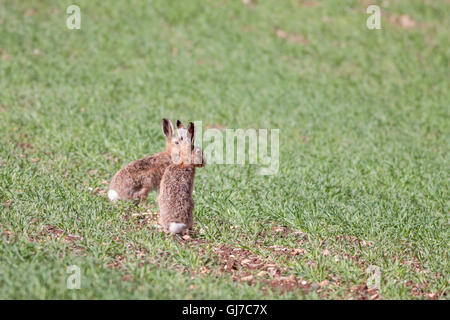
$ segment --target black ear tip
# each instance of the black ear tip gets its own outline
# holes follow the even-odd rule
[[[180,120],[177,120],[177,128],[183,127],[182,126],[182,124]]]
[[[171,128],[170,121],[171,120],[167,118],[163,118],[162,121],[162,128],[163,132],[166,137],[170,137],[169,136],[173,130]]]
[[[194,125],[191,121],[188,126],[188,131],[191,137],[192,141],[193,141],[194,134],[195,128],[194,130]]]

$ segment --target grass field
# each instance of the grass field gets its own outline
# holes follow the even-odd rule
[[[0,299],[358,299],[449,299],[449,107],[450,5],[448,1],[321,1],[317,0],[293,1],[76,1],[81,9],[81,30],[69,30],[66,25],[68,1],[1,1],[0,5]],[[113,174],[127,162],[163,150],[162,117],[203,122],[204,127],[280,129],[280,167],[277,175],[260,176],[255,165],[210,165],[198,170],[195,183],[195,225],[191,238],[181,243],[155,229],[156,193],[152,193],[144,205],[108,202],[104,193]],[[372,2],[382,8],[382,30],[368,30],[366,8]],[[80,267],[81,289],[67,289],[68,266]],[[380,289],[367,289],[368,267],[380,269]]]

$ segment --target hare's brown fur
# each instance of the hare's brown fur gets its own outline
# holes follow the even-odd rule
[[[167,232],[171,222],[184,223],[186,229],[190,229],[193,224],[193,214],[194,202],[192,197],[192,193],[194,185],[195,170],[195,166],[186,166],[182,164],[173,164],[168,167],[161,181],[161,188],[158,197],[158,201],[160,212],[160,223]]]
[[[131,162],[117,172],[111,181],[109,189],[114,190],[118,193],[120,199],[124,200],[137,199],[141,202],[146,199],[151,190],[158,189],[162,177],[166,168],[172,164],[170,154],[166,152],[161,152],[156,154]]]
[[[112,200],[118,199],[125,200],[138,199],[139,203],[146,199],[149,193],[153,190],[158,189],[163,175],[167,167],[172,164],[171,155],[172,152],[177,152],[177,139],[174,138],[174,128],[171,119],[163,119],[162,123],[163,127],[163,132],[166,137],[166,150],[162,152],[139,159],[128,164],[122,168],[116,173],[111,181],[109,188],[108,197]]]
[[[181,146],[178,155],[179,163],[175,163],[168,166],[161,181],[158,197],[158,203],[160,211],[160,216],[159,223],[165,230],[174,233],[181,233],[188,229],[192,228],[194,203],[192,196],[194,185],[195,167],[202,167],[205,163],[201,149],[193,146],[194,128],[193,123],[190,123],[187,132],[179,121],[176,122],[179,129],[182,127],[185,136],[180,135],[180,142]]]

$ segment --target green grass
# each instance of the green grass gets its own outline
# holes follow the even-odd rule
[[[429,293],[448,300],[449,278],[449,108],[450,4],[444,1],[383,1],[382,30],[367,30],[364,1],[306,1],[258,1],[250,6],[238,1],[77,1],[82,15],[81,30],[67,30],[65,9],[72,1],[3,1],[0,8],[0,299],[146,298],[157,299],[251,298],[328,299],[358,298],[349,288],[366,283],[365,267],[375,265],[381,268],[380,297],[387,299],[428,298]],[[90,189],[104,188],[115,172],[127,162],[159,151],[165,146],[159,122],[164,117],[232,128],[280,128],[280,169],[276,176],[258,176],[255,166],[211,165],[197,171],[195,186],[195,230],[207,230],[194,238],[203,241],[205,252],[179,244],[131,214],[154,209],[156,196],[153,192],[142,209],[126,203],[111,204]],[[213,249],[221,244],[244,249],[289,268],[289,273],[312,284],[331,279],[323,294],[315,285],[306,295],[297,290],[281,294],[258,283],[251,285],[233,280],[229,274],[213,273],[219,269]],[[67,266],[81,267],[81,290],[66,289]],[[305,254],[288,259],[274,255],[271,245],[305,249]],[[277,235],[272,226],[283,226],[306,234],[305,240]],[[388,18],[406,14],[417,23],[412,29],[405,29]],[[80,238],[68,242],[45,231],[49,225]],[[308,39],[304,44],[278,37],[277,30]],[[336,239],[346,234],[371,244],[366,246]],[[133,248],[140,246],[147,253],[141,258]],[[409,282],[423,290],[415,296]],[[205,266],[213,272],[205,274],[198,271]],[[121,256],[118,267],[109,266]],[[257,235],[265,231],[268,235],[263,239]]]

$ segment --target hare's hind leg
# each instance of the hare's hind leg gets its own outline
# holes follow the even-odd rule
[[[135,194],[134,198],[137,198],[135,202],[136,206],[137,205],[143,204],[141,203],[147,198],[151,188],[143,187],[140,191]]]

